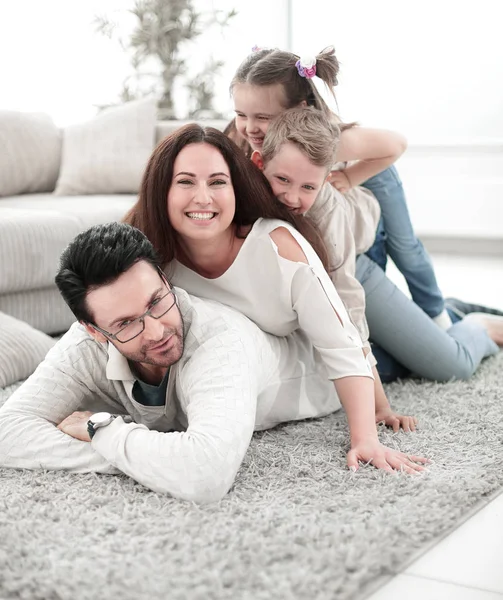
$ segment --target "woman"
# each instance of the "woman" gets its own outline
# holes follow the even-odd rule
[[[155,150],[147,166],[138,202],[126,219],[148,236],[170,270],[173,283],[196,295],[223,302],[242,312],[267,332],[285,336],[300,329],[308,336],[337,392],[348,418],[351,442],[347,465],[356,471],[360,459],[384,470],[403,469],[411,474],[423,469],[415,462],[428,462],[420,457],[408,457],[379,443],[375,425],[375,397],[372,370],[363,351],[361,339],[323,266],[326,254],[320,239],[306,220],[299,220],[275,200],[269,185],[260,172],[229,138],[217,130],[193,124],[179,129],[163,140]]]

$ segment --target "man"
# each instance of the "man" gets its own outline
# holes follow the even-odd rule
[[[56,285],[78,320],[65,334],[34,373],[0,409],[0,467],[60,469],[76,472],[125,473],[150,489],[200,503],[220,500],[229,490],[248,447],[254,429],[264,429],[286,421],[324,415],[340,408],[333,386],[317,369],[308,341],[300,334],[278,339],[263,332],[244,316],[222,305],[190,296],[182,290],[171,288],[159,265],[152,246],[142,233],[127,224],[113,223],[94,227],[79,235],[62,254]]]

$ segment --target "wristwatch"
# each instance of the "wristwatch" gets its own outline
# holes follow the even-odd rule
[[[88,421],[87,426],[87,430],[91,439],[92,440],[98,428],[105,427],[111,423],[115,419],[117,415],[112,414],[107,412],[99,412],[92,415]]]

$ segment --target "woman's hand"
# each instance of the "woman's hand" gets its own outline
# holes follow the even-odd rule
[[[417,474],[426,469],[420,464],[428,464],[430,460],[422,457],[407,455],[399,451],[393,450],[381,444],[377,439],[370,438],[367,440],[362,440],[353,445],[347,456],[347,463],[349,468],[354,471],[358,470],[359,466],[359,461],[366,463],[370,463],[377,468],[392,472],[395,470],[400,471],[404,471],[410,474]]]
[[[376,411],[375,418],[376,423],[383,423],[387,426],[392,428],[394,432],[398,432],[401,426],[405,432],[416,431],[417,421],[417,417],[401,415],[393,412],[390,406]]]

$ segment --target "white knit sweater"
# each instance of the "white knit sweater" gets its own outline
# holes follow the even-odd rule
[[[192,297],[181,290],[177,290],[185,331],[185,347],[182,359],[170,369],[165,406],[149,407],[137,403],[132,396],[134,378],[127,361],[113,346],[100,344],[93,340],[82,326],[77,324],[56,344],[36,371],[13,395],[0,410],[0,467],[62,469],[75,472],[125,473],[152,490],[201,503],[214,501],[223,497],[231,486],[248,447],[253,430],[269,428],[281,422],[324,415],[340,408],[334,388],[314,358],[311,344],[300,331],[284,338],[267,335],[241,314],[217,303]],[[118,417],[109,426],[98,429],[91,443],[79,441],[57,429],[56,425],[76,410],[103,410],[133,417],[131,424]]]

